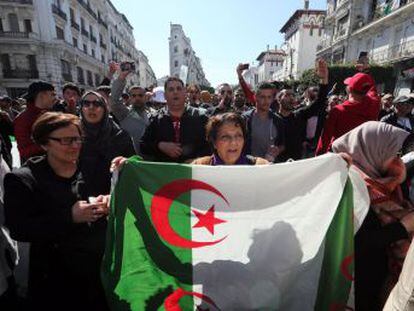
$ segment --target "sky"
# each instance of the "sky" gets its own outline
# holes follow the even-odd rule
[[[113,5],[121,12],[125,14],[133,27],[137,48],[141,50],[147,55],[150,64],[158,78],[169,74],[169,47],[168,40],[170,32],[170,23],[181,24],[186,35],[191,39],[192,47],[201,60],[206,77],[212,85],[216,86],[222,82],[235,83],[237,79],[235,69],[238,63],[252,63],[262,51],[266,50],[268,44],[273,49],[275,45],[279,47],[284,41],[283,35],[279,31],[293,13],[304,6],[303,0],[190,0],[112,0]],[[327,0],[310,0],[310,9],[326,9]]]

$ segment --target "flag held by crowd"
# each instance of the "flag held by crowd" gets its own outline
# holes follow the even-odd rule
[[[350,178],[346,163],[337,155],[331,154],[309,160],[270,166],[225,167],[197,166],[144,162],[132,157],[123,167],[113,193],[106,248],[102,273],[104,287],[112,310],[344,310],[350,298],[353,279],[354,227],[353,217],[354,202],[358,202],[354,196],[355,182]]]

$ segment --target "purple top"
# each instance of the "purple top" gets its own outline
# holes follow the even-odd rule
[[[242,154],[239,158],[234,165],[249,165],[250,163],[246,155]],[[222,165],[226,165],[222,159],[215,153],[213,155],[212,166]]]

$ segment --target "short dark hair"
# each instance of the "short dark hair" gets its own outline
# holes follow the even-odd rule
[[[78,95],[79,96],[81,96],[81,92],[80,88],[75,84],[70,82],[65,84],[64,83],[62,90],[62,94],[65,93],[66,90],[71,90],[75,91]]]
[[[247,137],[247,131],[245,121],[241,115],[231,112],[228,113],[225,113],[210,117],[208,122],[206,126],[206,138],[211,145],[213,145],[217,138],[218,131],[222,125],[230,123],[235,125],[237,127],[241,127],[245,141]]]
[[[259,84],[256,90],[256,93],[258,93],[262,90],[274,90],[275,88],[276,87],[272,84],[268,82],[261,82],[263,83]]]
[[[82,134],[81,126],[79,117],[72,114],[53,112],[46,112],[37,119],[32,128],[32,138],[35,143],[39,145],[46,145],[48,141],[48,138],[51,133],[56,130],[67,127],[71,125],[75,125],[78,129],[80,134]]]
[[[172,77],[167,78],[167,79],[164,84],[164,89],[166,92],[168,84],[171,82],[175,81],[181,83],[181,85],[184,87],[185,86],[183,81],[180,78],[172,76]]]
[[[102,85],[100,86],[95,90],[98,92],[103,92],[109,96],[111,92],[111,87],[106,85]]]
[[[135,89],[137,89],[141,90],[146,91],[146,89],[138,85],[134,85],[132,86],[128,89],[128,93],[130,96],[131,91]]]

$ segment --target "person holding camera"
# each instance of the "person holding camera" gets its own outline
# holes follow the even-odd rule
[[[151,115],[150,111],[146,105],[146,89],[137,85],[131,86],[128,90],[129,100],[128,100],[130,107],[126,106],[123,102],[122,96],[126,83],[126,79],[129,74],[135,71],[135,63],[125,62],[120,65],[121,71],[117,79],[113,81],[110,98],[110,110],[122,129],[130,135],[133,141],[135,150],[137,154],[140,154],[140,141],[144,133],[146,128],[149,124],[150,115]]]

